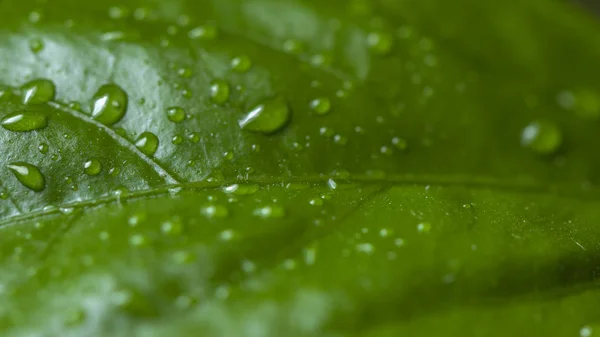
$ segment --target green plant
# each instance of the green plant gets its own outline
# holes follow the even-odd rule
[[[597,259],[599,252],[599,148],[600,80],[594,73],[600,56],[600,25],[568,3],[546,0],[512,2],[467,0],[445,1],[141,0],[99,1],[0,1],[0,5],[0,146],[0,329],[2,336],[558,336],[591,335],[598,321]]]

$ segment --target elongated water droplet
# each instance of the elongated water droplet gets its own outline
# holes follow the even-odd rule
[[[325,97],[321,98],[314,99],[310,104],[310,107],[316,114],[323,115],[327,114],[330,110],[331,106],[331,103],[329,99]]]
[[[291,112],[286,100],[281,96],[277,96],[277,97],[265,100],[250,110],[239,122],[240,127],[245,130],[267,134],[271,134],[283,128],[288,122],[290,118]]]
[[[108,84],[100,87],[93,98],[92,117],[102,124],[108,125],[112,125],[120,121],[124,117],[127,107],[128,101],[128,97],[125,91],[115,84]]]
[[[45,79],[36,79],[25,84],[20,88],[23,92],[23,103],[28,104],[41,104],[46,103],[54,98],[56,92],[55,85],[52,81]]]
[[[223,80],[218,79],[211,82],[210,88],[210,96],[213,102],[217,104],[221,105],[227,102],[229,98],[230,92],[230,88],[228,83]]]
[[[237,57],[236,57],[232,59],[231,63],[231,67],[233,71],[240,73],[244,73],[248,71],[252,66],[252,61],[248,56],[244,55],[241,56]]]
[[[521,145],[541,154],[551,154],[557,151],[562,143],[562,132],[556,124],[552,122],[544,120],[539,120],[531,123],[523,129],[521,136]]]
[[[143,132],[138,138],[135,143],[136,147],[143,153],[148,156],[153,156],[157,150],[159,145],[159,141],[158,137],[154,134],[150,132]]]
[[[94,158],[91,158],[84,163],[84,173],[91,176],[95,176],[101,173],[102,169],[102,166],[99,160]]]
[[[23,111],[21,112],[14,112],[4,116],[0,122],[0,125],[4,128],[10,131],[17,132],[26,132],[43,129],[47,126],[47,116],[39,112],[29,112]]]
[[[171,107],[167,109],[167,116],[169,120],[175,123],[177,123],[181,122],[185,119],[186,115],[185,111],[183,108],[179,107]]]
[[[12,172],[20,183],[26,187],[34,191],[38,192],[44,190],[45,186],[45,177],[37,166],[28,163],[22,162],[14,162],[8,165],[8,167]]]

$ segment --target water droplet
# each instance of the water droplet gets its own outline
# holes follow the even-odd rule
[[[128,97],[124,90],[115,84],[108,84],[100,87],[99,89],[93,97],[92,117],[102,124],[108,125],[112,125],[120,121],[124,117],[127,107],[128,101]]]
[[[420,233],[428,233],[431,231],[431,227],[432,227],[430,223],[426,222],[422,222],[417,225],[417,231]]]
[[[180,219],[176,218],[171,220],[163,222],[161,226],[161,231],[166,235],[173,235],[171,236],[180,235],[183,231],[183,225]]]
[[[214,40],[218,35],[218,30],[215,26],[207,25],[203,25],[195,28],[189,31],[188,36],[190,39],[209,40]]]
[[[222,231],[219,235],[219,236],[222,241],[230,241],[235,237],[235,233],[233,230],[229,229]]]
[[[157,150],[159,146],[159,141],[158,137],[154,134],[150,132],[144,132],[136,139],[135,145],[141,152],[148,156],[153,156]]]
[[[179,135],[176,135],[172,137],[172,144],[177,145],[181,144],[183,141],[183,137]]]
[[[169,120],[175,123],[178,123],[183,121],[186,117],[186,113],[184,109],[180,107],[171,107],[167,109],[167,116]]]
[[[393,39],[392,35],[384,32],[374,32],[369,34],[368,35],[366,41],[367,41],[367,45],[370,51],[375,54],[380,55],[384,55],[388,54],[391,50],[393,45]]]
[[[190,142],[194,143],[198,143],[200,140],[200,135],[198,133],[194,132],[192,133],[190,133],[187,137]]]
[[[256,266],[253,262],[248,260],[244,260],[243,262],[242,260],[242,270],[247,273],[252,273],[256,270]]]
[[[28,163],[22,162],[13,162],[7,166],[12,172],[20,183],[26,187],[32,190],[37,192],[42,191],[45,187],[45,178],[44,176],[38,167]]]
[[[191,68],[186,67],[182,67],[177,70],[177,74],[182,77],[185,78],[189,78],[191,77],[193,73]]]
[[[115,177],[120,174],[121,169],[118,167],[111,167],[108,172],[109,176],[114,177]]]
[[[43,129],[47,126],[47,116],[39,112],[13,112],[3,117],[0,123],[2,127],[10,131],[17,132],[26,132]]]
[[[148,238],[145,236],[141,234],[134,234],[129,237],[129,242],[132,246],[139,247],[140,247],[148,245]]]
[[[244,73],[248,71],[252,66],[252,61],[248,56],[244,55],[236,57],[231,60],[231,67],[233,71],[240,73]]]
[[[370,243],[359,243],[361,244],[357,244],[356,247],[357,252],[368,254],[370,254],[369,255],[373,253],[375,249],[373,245]]]
[[[257,192],[259,188],[257,185],[256,185],[255,185],[233,184],[223,188],[223,192],[230,194],[236,195],[240,196],[251,195]]]
[[[219,105],[221,105],[227,102],[229,98],[230,92],[230,88],[228,83],[223,80],[218,79],[211,81],[210,90],[210,96],[213,102]]]
[[[302,41],[295,39],[287,39],[283,44],[283,50],[288,53],[293,54],[298,54],[304,51],[304,45]]]
[[[403,139],[398,137],[394,137],[393,139],[392,137],[392,143],[398,150],[405,151],[407,148],[407,142]]]
[[[286,100],[281,96],[277,96],[277,97],[266,100],[256,106],[249,111],[244,118],[239,121],[239,124],[242,129],[254,132],[258,132],[267,134],[271,134],[281,129],[286,125],[290,118],[291,112]]]
[[[55,85],[52,81],[45,79],[36,79],[25,84],[20,88],[23,92],[23,104],[41,104],[46,103],[54,99],[56,90]]]
[[[0,192],[0,199],[5,200],[7,200],[9,198],[9,194],[5,191],[1,191],[3,192]]]
[[[335,190],[337,187],[337,183],[332,179],[328,179],[327,184],[330,189]]]
[[[264,206],[254,210],[253,214],[260,217],[265,219],[272,218],[280,218],[284,216],[285,216],[285,211],[281,206],[277,205],[267,205],[269,206]]]
[[[36,54],[42,51],[44,47],[44,44],[42,39],[38,38],[34,38],[29,41],[29,46],[31,51],[35,54]]]
[[[203,207],[201,211],[206,217],[211,218],[224,218],[228,216],[229,215],[229,211],[225,206],[219,205],[209,205],[204,207]]]
[[[400,247],[404,246],[405,242],[402,238],[398,238],[394,240],[394,244],[398,247]]]
[[[315,206],[322,206],[324,202],[323,201],[321,198],[314,198],[309,201],[309,203],[310,205]]]
[[[91,176],[95,176],[101,173],[102,169],[102,166],[99,160],[94,158],[92,158],[84,162],[84,173]]]
[[[331,107],[331,103],[329,99],[325,97],[321,98],[319,98],[315,99],[310,102],[310,107],[316,114],[321,115],[327,114],[330,111]]]
[[[556,124],[552,122],[544,120],[539,120],[531,123],[523,129],[521,136],[521,145],[541,154],[551,154],[557,151],[562,143],[562,132]]]
[[[334,143],[338,145],[342,145],[342,146],[347,144],[348,140],[347,138],[341,135],[337,134],[333,137],[333,139]]]

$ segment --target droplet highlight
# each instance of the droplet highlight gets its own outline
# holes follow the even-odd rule
[[[286,99],[281,96],[279,96],[265,100],[250,110],[239,122],[241,128],[248,131],[269,134],[275,133],[285,127],[289,120],[291,115],[291,112]]]
[[[102,166],[99,160],[94,158],[92,158],[84,162],[84,173],[90,176],[95,176],[101,173],[102,169]]]
[[[212,101],[216,104],[221,105],[227,102],[229,98],[230,94],[230,87],[228,83],[223,80],[218,79],[211,82],[210,87],[210,96]]]
[[[171,107],[167,109],[167,116],[170,121],[175,123],[179,123],[183,121],[186,117],[186,113],[184,109],[180,107]]]

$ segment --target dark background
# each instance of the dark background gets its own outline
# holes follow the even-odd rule
[[[596,14],[600,14],[600,0],[572,0],[575,1],[577,3],[581,4],[581,5],[590,10]]]

